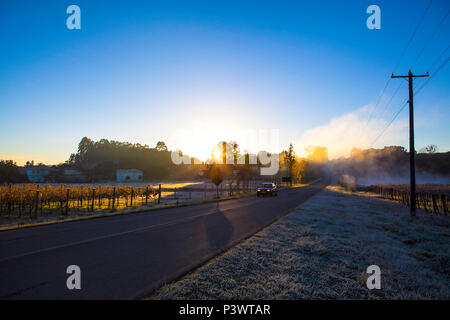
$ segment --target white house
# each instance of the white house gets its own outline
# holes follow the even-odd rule
[[[133,169],[118,169],[116,172],[116,177],[118,182],[123,182],[142,181],[143,179],[143,173],[141,170]]]
[[[52,168],[44,165],[38,165],[36,166],[26,167],[26,173],[29,181],[32,182],[45,182],[50,172],[56,170]]]

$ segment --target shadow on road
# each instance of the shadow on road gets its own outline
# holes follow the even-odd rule
[[[226,217],[221,211],[219,202],[217,202],[216,211],[214,214],[209,215],[205,217],[204,222],[204,227],[207,237],[209,243],[209,247],[214,250],[226,246],[230,240],[234,229],[233,226]]]

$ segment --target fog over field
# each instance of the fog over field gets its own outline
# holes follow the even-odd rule
[[[350,179],[354,183],[362,185],[387,184],[408,184],[410,177],[409,154],[403,147],[395,146],[389,146],[382,149],[368,149],[364,150],[353,148],[349,158],[341,158],[329,161],[324,167],[324,173],[331,178],[332,181],[336,182],[345,175],[345,179]],[[415,158],[416,174],[416,183],[421,184],[450,184],[450,152],[442,153],[435,152],[431,153],[422,152],[416,154]]]

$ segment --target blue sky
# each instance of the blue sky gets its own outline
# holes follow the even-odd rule
[[[0,158],[13,159],[21,163],[28,160],[56,163],[66,160],[84,135],[96,140],[103,138],[153,145],[160,140],[166,141],[170,149],[179,148],[192,155],[202,157],[217,139],[244,139],[239,130],[279,129],[281,148],[286,149],[291,141],[300,155],[308,144],[327,145],[332,156],[346,155],[351,147],[368,147],[408,96],[406,82],[389,105],[385,106],[402,79],[392,79],[378,106],[374,107],[410,36],[429,1],[157,1],[7,1],[0,2],[0,113]],[[449,73],[447,64],[415,98],[416,149],[432,143],[442,151],[450,151],[450,118]],[[439,22],[450,8],[450,2],[434,0],[423,22],[395,72],[405,74]],[[447,46],[450,38],[450,18],[447,18],[414,67],[413,73],[424,73]],[[407,126],[407,108],[374,145],[408,145]],[[73,3],[81,8],[81,30],[68,30],[66,8]],[[381,8],[381,30],[368,30],[366,8],[373,3]],[[373,122],[365,123],[373,111]],[[448,59],[448,50],[439,62]],[[424,80],[416,80],[416,88]]]

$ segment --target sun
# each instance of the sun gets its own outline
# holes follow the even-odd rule
[[[203,144],[199,143],[191,143],[193,142],[186,144],[179,148],[183,151],[183,154],[187,154],[192,157],[194,157],[198,159],[203,162],[205,162],[209,159],[213,158],[215,159],[216,158],[216,154],[219,155],[219,152],[215,153],[214,145],[213,145],[206,143]]]
[[[212,153],[212,155],[215,160],[219,160],[221,158],[221,154],[222,154],[218,147],[215,147]]]

